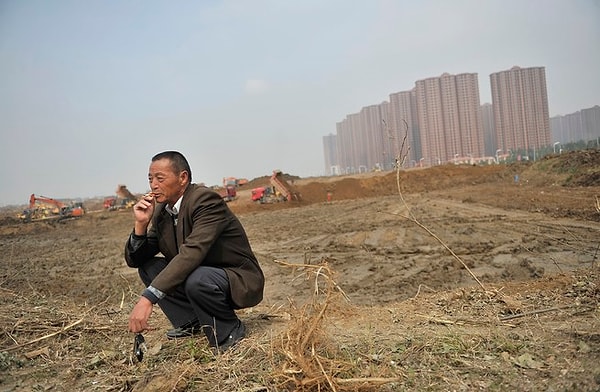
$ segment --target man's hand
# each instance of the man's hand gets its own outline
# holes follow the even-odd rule
[[[153,309],[153,304],[146,297],[141,297],[137,303],[134,307],[130,314],[129,321],[129,331],[135,333],[142,332],[149,329],[148,321]]]
[[[154,211],[155,199],[153,193],[148,194],[143,196],[133,207],[133,211],[135,220],[135,224],[134,229],[136,235],[142,235],[146,234],[146,231],[152,217]]]

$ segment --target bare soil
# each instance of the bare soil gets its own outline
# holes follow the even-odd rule
[[[154,329],[145,334],[149,349],[143,362],[137,363],[131,356],[133,337],[126,329],[129,311],[143,288],[134,270],[127,268],[122,257],[124,243],[132,227],[131,211],[105,212],[90,202],[85,217],[59,222],[19,223],[11,214],[0,218],[0,293],[2,337],[0,341],[0,391],[108,391],[223,391],[462,390],[597,391],[600,387],[600,275],[597,262],[600,256],[600,152],[592,150],[549,157],[539,162],[479,167],[446,165],[432,168],[323,178],[286,177],[300,195],[302,200],[260,205],[249,200],[252,187],[268,184],[268,177],[253,180],[239,190],[237,199],[229,203],[244,225],[267,278],[264,302],[254,308],[239,311],[250,332],[234,351],[214,358],[202,338],[170,342],[163,333],[171,326],[157,307],[152,317]]]

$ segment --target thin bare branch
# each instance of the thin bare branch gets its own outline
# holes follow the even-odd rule
[[[404,144],[407,138],[408,132],[408,124],[403,119],[405,127],[405,134],[403,138],[402,146],[398,150],[399,155],[395,158],[397,163],[396,170],[396,180],[398,193],[404,206],[408,212],[408,216],[402,215],[403,214],[391,213],[394,215],[407,219],[418,226],[425,231],[437,241],[462,265],[481,288],[483,291],[487,291],[485,287],[462,259],[438,236],[430,229],[421,223],[413,214],[402,193],[401,186],[400,172],[401,172],[403,165],[407,158],[409,149],[406,149],[406,152],[403,151]]]

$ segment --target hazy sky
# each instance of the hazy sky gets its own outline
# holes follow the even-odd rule
[[[0,177],[2,181],[0,205],[27,203],[30,193],[58,198],[112,195],[118,184],[126,184],[133,193],[146,191],[149,160],[157,152],[176,148],[189,158],[194,181],[216,186],[226,176],[252,178],[271,174],[273,168],[304,177],[324,174],[322,136],[336,132],[335,123],[366,106],[389,100],[389,93],[410,90],[417,80],[449,73],[478,72],[482,104],[490,101],[489,74],[517,66],[545,66],[551,115],[564,114],[600,104],[600,2],[596,0],[454,0],[450,1],[320,0],[85,1],[1,0],[0,7]]]

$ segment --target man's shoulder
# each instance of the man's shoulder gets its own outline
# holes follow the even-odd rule
[[[189,188],[186,191],[184,195],[184,204],[187,197],[191,201],[196,202],[206,200],[221,199],[221,196],[214,190],[203,185],[197,184],[190,184]]]
[[[207,193],[215,193],[217,192],[203,184],[198,184],[192,183],[186,191],[186,193],[196,194],[195,195]]]

